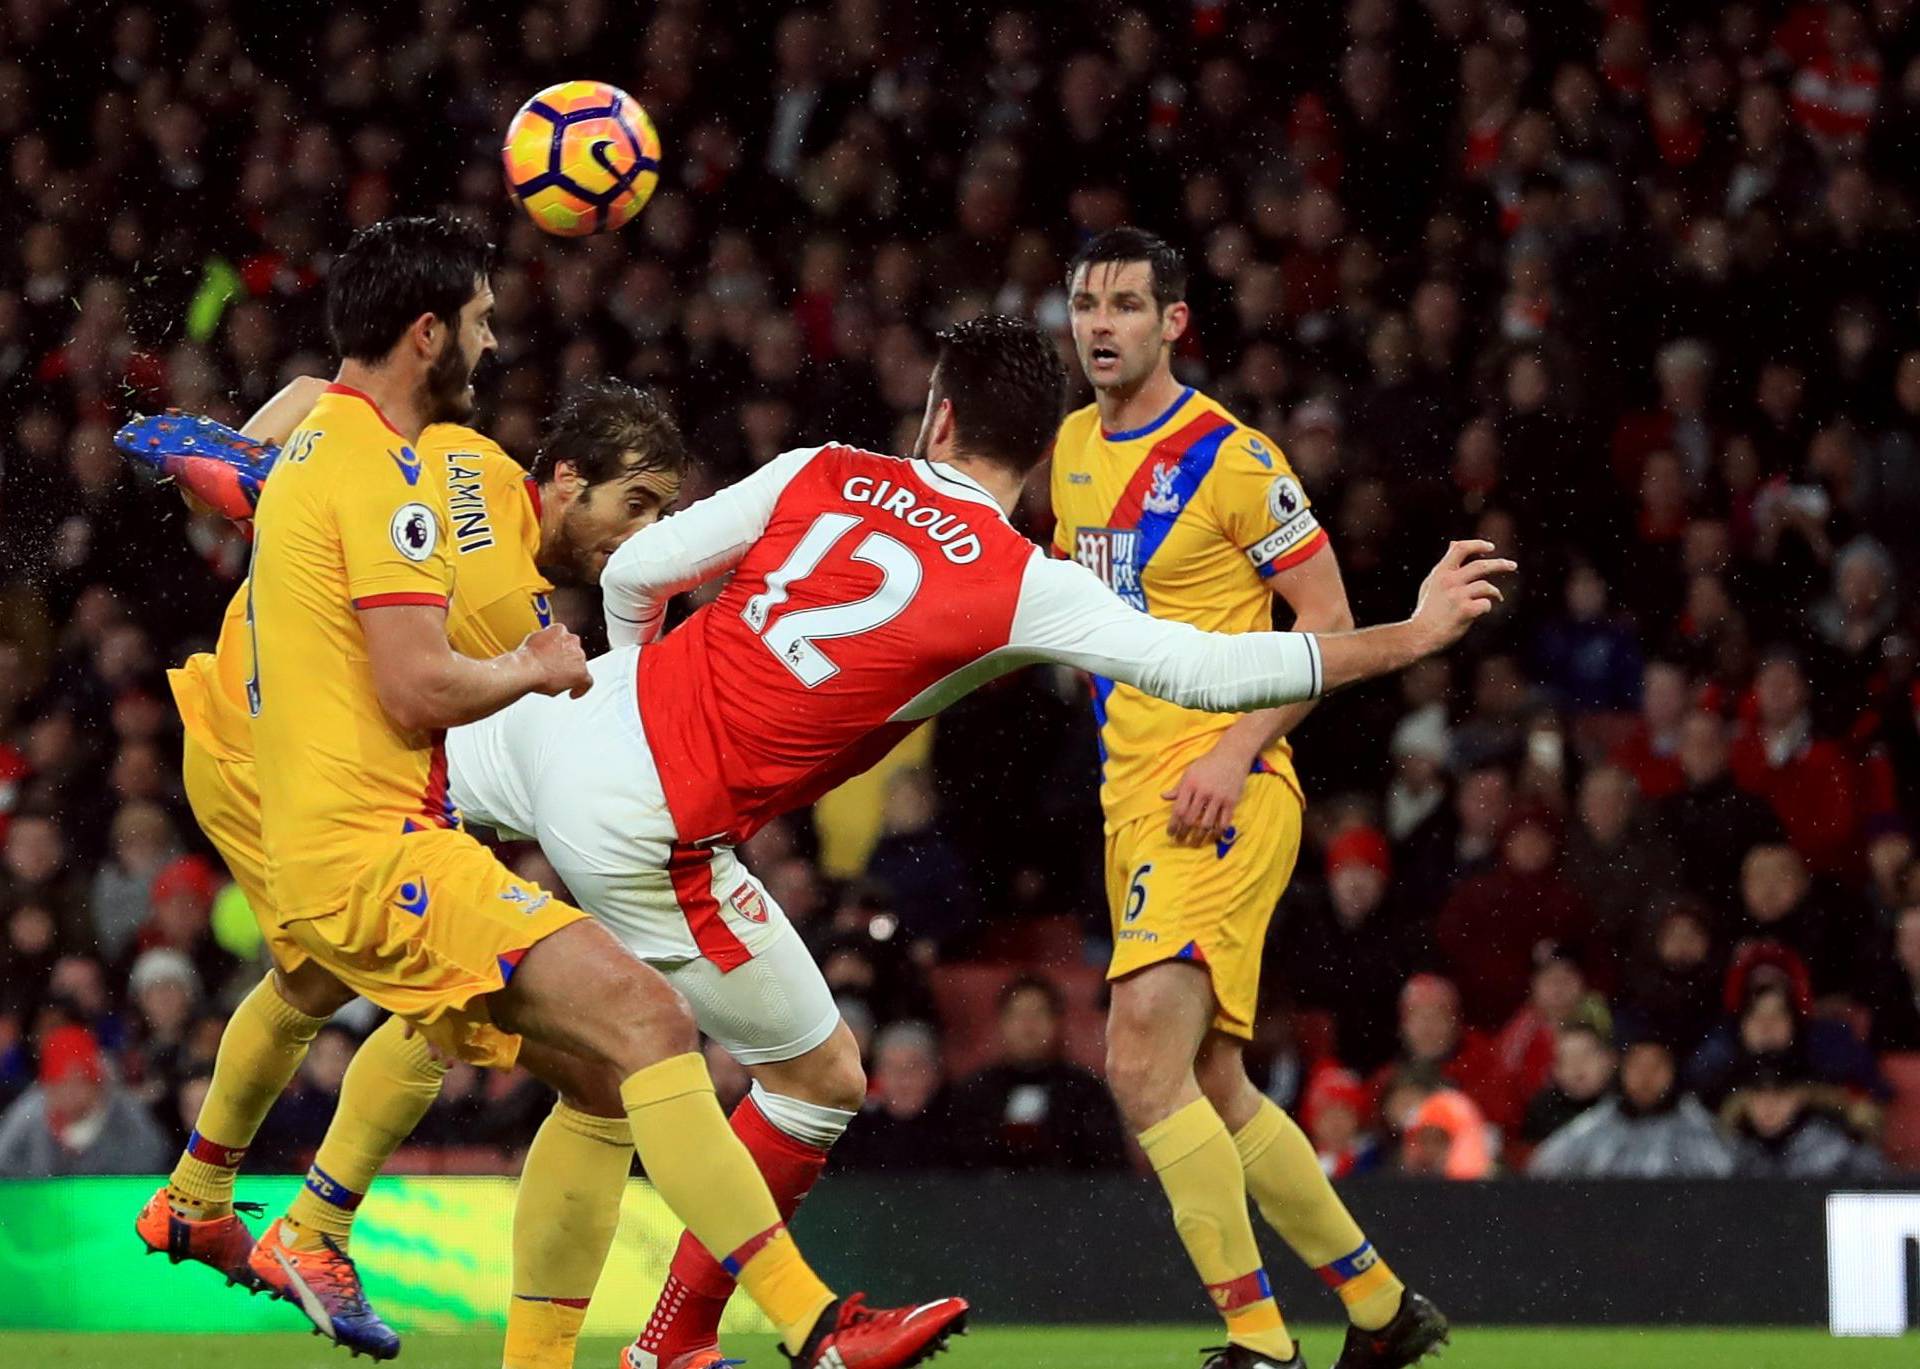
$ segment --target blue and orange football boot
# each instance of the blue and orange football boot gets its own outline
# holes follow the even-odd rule
[[[184,490],[220,514],[241,524],[251,521],[263,485],[281,449],[255,440],[215,420],[170,409],[163,414],[137,417],[115,433],[114,444],[124,456],[179,484]]]
[[[135,1230],[151,1254],[165,1254],[174,1265],[186,1261],[200,1262],[221,1274],[229,1286],[245,1287],[250,1294],[267,1291],[248,1263],[256,1245],[251,1232],[237,1212],[206,1220],[193,1220],[181,1217],[172,1210],[165,1185],[158,1189],[136,1218]],[[235,1208],[255,1216],[265,1211],[262,1204],[235,1203]]]
[[[314,1326],[315,1335],[324,1335],[356,1355],[365,1354],[377,1360],[392,1359],[400,1353],[401,1339],[371,1307],[366,1298],[354,1263],[331,1237],[323,1236],[321,1250],[299,1251],[290,1247],[283,1234],[283,1222],[277,1220],[260,1238],[249,1261],[254,1275],[273,1292],[299,1306]]]

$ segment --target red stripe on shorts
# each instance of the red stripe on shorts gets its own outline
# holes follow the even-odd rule
[[[753,957],[724,920],[713,892],[711,870],[712,850],[677,842],[671,847],[667,869],[677,901],[701,954],[727,973]]]

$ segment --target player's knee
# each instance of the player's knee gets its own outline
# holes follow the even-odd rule
[[[808,1081],[809,1101],[827,1107],[849,1112],[858,1112],[866,1101],[867,1077],[861,1062],[857,1045],[848,1031],[829,1039],[829,1051],[825,1051]]]
[[[1139,1131],[1166,1115],[1181,1083],[1176,1072],[1152,1052],[1126,1040],[1110,1042],[1106,1059],[1107,1082],[1115,1100],[1130,1126]]]
[[[284,1002],[308,1017],[323,1018],[332,1016],[355,997],[354,993],[314,961],[306,961],[291,973],[276,968],[270,972],[274,990]]]
[[[626,1115],[620,1089],[622,1077],[618,1069],[612,1065],[583,1062],[577,1070],[570,1074],[561,1093],[568,1105],[579,1112],[601,1118],[619,1118]]]
[[[626,976],[631,982],[623,986],[610,1001],[621,1004],[616,1032],[620,1053],[613,1057],[614,1063],[629,1072],[670,1057],[699,1050],[699,1034],[694,1012],[685,998],[666,981],[644,967],[635,966],[642,973]]]

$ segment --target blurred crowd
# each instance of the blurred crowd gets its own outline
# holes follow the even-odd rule
[[[1333,1172],[1866,1175],[1919,1150],[1915,1060],[1920,1047],[1920,703],[1913,585],[1920,557],[1920,4],[1639,0],[1373,0],[764,5],[751,22],[703,1],[261,6],[226,0],[0,3],[0,136],[10,177],[0,319],[0,1013],[0,1174],[161,1167],[196,1109],[226,1009],[261,971],[257,933],[184,807],[164,668],[207,643],[245,563],[245,542],[130,474],[109,444],[125,415],[172,404],[236,422],[291,375],[330,371],[319,309],[329,259],[353,229],[394,212],[452,208],[493,228],[501,357],[482,377],[485,427],[524,458],[561,387],[606,372],[660,387],[695,442],[701,491],[825,437],[903,451],[921,409],[934,328],[988,309],[1032,315],[1067,342],[1062,262],[1089,233],[1135,221],[1181,244],[1195,272],[1178,370],[1283,444],[1328,527],[1360,622],[1400,616],[1444,538],[1486,535],[1524,566],[1500,613],[1449,658],[1326,702],[1295,739],[1310,801],[1308,843],[1271,935],[1256,1063],[1270,1093],[1297,1110]],[[846,1167],[1125,1165],[1129,1154],[1097,1079],[1103,952],[1094,741],[1081,681],[1031,670],[969,698],[866,782],[762,833],[747,856],[809,939],[869,1053],[874,1103],[838,1155]],[[666,149],[660,190],[631,228],[583,243],[545,239],[506,202],[494,150],[513,107],[552,79],[611,79],[651,110]],[[530,1080],[458,1069],[406,1164],[510,1168],[546,1105]],[[350,1013],[322,1034],[251,1158],[303,1166],[367,1016]],[[569,591],[559,611],[591,637],[596,605]],[[1022,524],[1050,531],[1040,482]]]

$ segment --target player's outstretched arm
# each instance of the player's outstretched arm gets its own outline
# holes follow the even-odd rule
[[[517,649],[483,661],[456,653],[447,641],[444,607],[416,604],[387,604],[358,610],[377,694],[384,712],[396,727],[410,731],[445,729],[482,719],[530,693],[582,695],[592,685],[580,640],[558,623],[531,634]]]
[[[1492,610],[1504,597],[1492,577],[1516,570],[1514,561],[1493,557],[1495,547],[1490,541],[1454,541],[1423,582],[1414,614],[1403,622],[1317,637],[1325,691],[1397,671],[1456,643],[1477,620]]]
[[[994,665],[1009,668],[1031,661],[1052,661],[1104,676],[1185,707],[1212,712],[1244,712],[1313,699],[1332,689],[1400,669],[1453,643],[1501,597],[1489,577],[1513,570],[1510,560],[1476,559],[1494,550],[1489,542],[1455,542],[1423,585],[1415,615],[1400,623],[1331,635],[1290,632],[1208,633],[1185,623],[1155,618],[1126,606],[1090,572],[1075,563],[1035,556],[1027,567],[1008,649]]]

